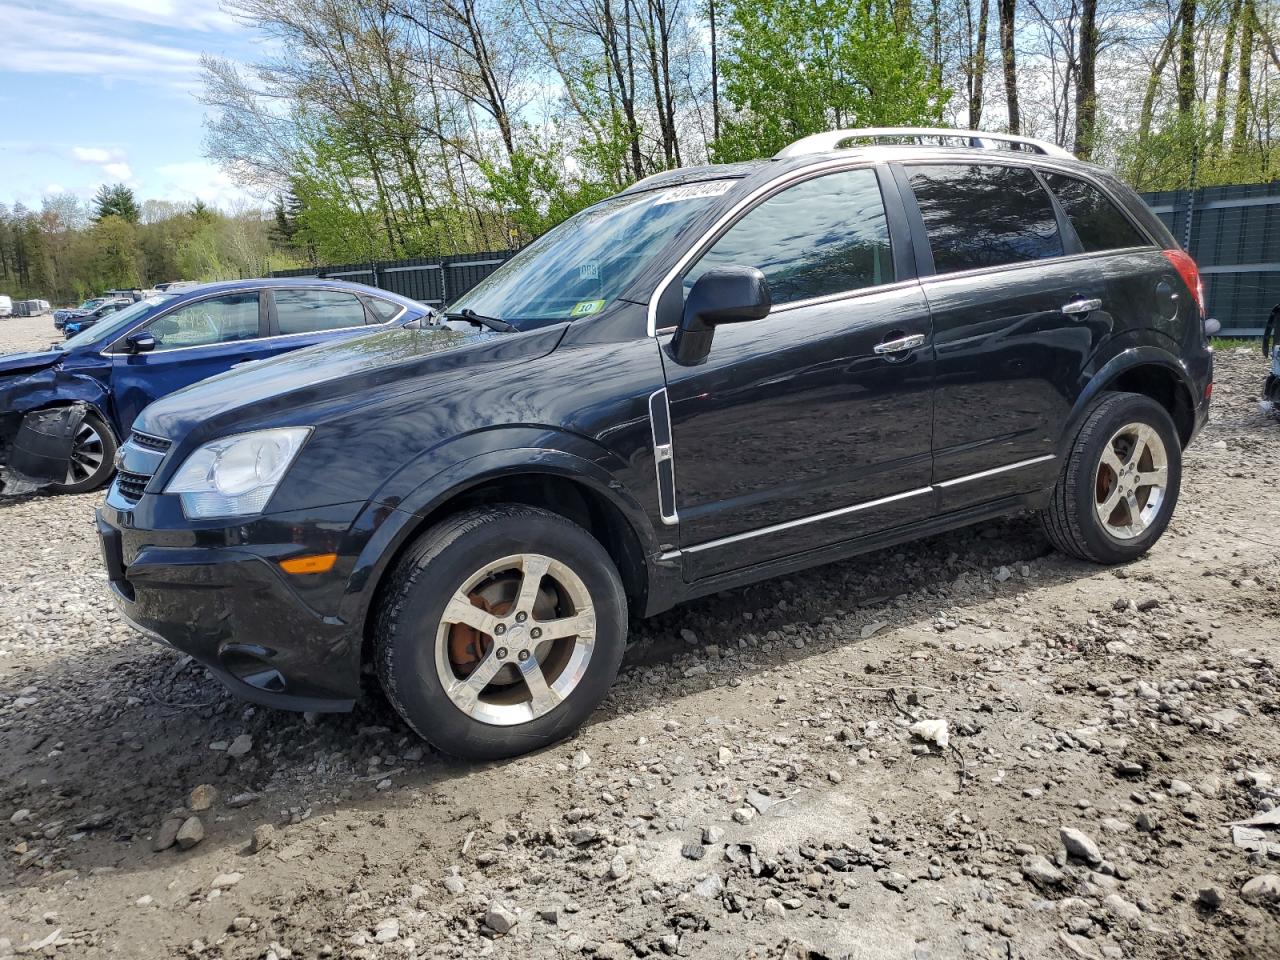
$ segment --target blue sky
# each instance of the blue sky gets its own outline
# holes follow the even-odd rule
[[[201,200],[224,207],[247,198],[228,176],[203,158],[203,106],[198,102],[200,54],[206,52],[246,62],[261,54],[260,40],[219,8],[218,0],[0,0],[0,204],[22,203],[38,208],[45,193],[70,191],[88,199],[102,182],[126,182],[140,199]]]

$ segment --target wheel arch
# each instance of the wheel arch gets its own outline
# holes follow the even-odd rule
[[[1185,448],[1194,433],[1195,427],[1196,405],[1191,375],[1178,357],[1160,348],[1151,346],[1137,346],[1126,350],[1111,358],[1090,377],[1077,399],[1059,445],[1060,456],[1065,452],[1099,397],[1108,392],[1130,392],[1148,396],[1166,409],[1175,424],[1181,444]]]
[[[563,451],[515,449],[475,457],[428,481],[390,512],[360,556],[353,577],[363,579],[349,588],[348,599],[359,597],[363,602],[343,618],[360,624],[367,656],[377,609],[390,572],[417,539],[444,518],[464,510],[489,504],[515,503],[547,509],[580,525],[599,541],[613,559],[632,609],[645,610],[652,578],[648,559],[655,551],[654,531],[643,508],[600,464]]]

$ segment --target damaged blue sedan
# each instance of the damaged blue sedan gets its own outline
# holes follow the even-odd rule
[[[387,291],[348,282],[292,278],[218,282],[151,296],[129,306],[46,351],[0,355],[0,494],[18,494],[44,487],[56,492],[81,493],[103,486],[113,474],[115,452],[143,408],[158,398],[241,364],[318,343],[357,336],[375,329],[417,322],[432,314],[429,307]]]

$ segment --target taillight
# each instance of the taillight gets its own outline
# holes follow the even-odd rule
[[[1197,265],[1190,255],[1180,249],[1166,249],[1161,252],[1178,273],[1192,294],[1201,318],[1205,315],[1204,295],[1203,286]]]

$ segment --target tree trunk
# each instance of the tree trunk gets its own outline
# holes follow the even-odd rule
[[[1251,91],[1253,46],[1256,18],[1253,0],[1244,0],[1241,11],[1241,23],[1237,77],[1237,92],[1231,146],[1232,153],[1238,155],[1245,153],[1249,147],[1248,138],[1249,120],[1252,107]]]
[[[998,8],[1000,24],[1000,37],[1008,116],[1008,129],[1011,134],[1020,134],[1021,127],[1016,64],[1015,37],[1016,0],[998,0]]]
[[[987,65],[986,51],[990,0],[981,0],[975,50],[973,55],[969,110],[970,129],[981,129],[984,100],[984,84]]]
[[[717,21],[715,0],[709,0],[711,89],[712,97],[713,127],[713,139],[718,141],[720,134],[720,105],[718,59]]]
[[[1096,82],[1096,62],[1098,46],[1097,16],[1097,0],[1083,0],[1079,44],[1079,75],[1076,87],[1076,98],[1075,153],[1080,159],[1087,160],[1091,158],[1095,144],[1097,109]]]
[[[1136,145],[1134,171],[1131,179],[1139,189],[1143,183],[1147,157],[1147,149],[1154,113],[1154,106],[1161,78],[1171,57],[1180,25],[1180,20],[1176,16],[1161,46],[1149,77],[1140,110],[1138,131]]]
[[[1220,62],[1215,97],[1213,132],[1210,141],[1210,149],[1216,154],[1222,150],[1226,124],[1227,90],[1233,59],[1234,47],[1242,3],[1242,0],[1231,0],[1225,34],[1222,55]]]
[[[1196,101],[1195,64],[1195,54],[1196,0],[1180,0],[1179,17],[1181,22],[1177,82],[1177,100],[1179,116],[1185,119],[1190,117]]]

